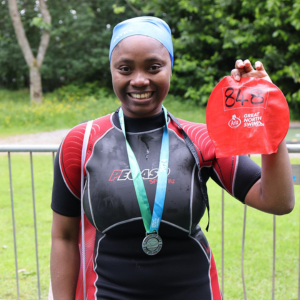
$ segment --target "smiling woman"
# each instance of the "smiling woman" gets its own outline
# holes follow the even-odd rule
[[[169,53],[165,47],[160,42],[153,38],[140,35],[128,37],[120,42],[113,51],[111,58],[111,70],[113,86],[115,93],[121,102],[121,106],[125,115],[132,118],[149,117],[158,114],[161,110],[161,105],[169,90],[171,74],[171,61]]]
[[[206,183],[209,177],[240,201],[264,211],[280,214],[291,212],[294,201],[292,179],[288,156],[284,143],[280,145],[277,154],[263,156],[263,170],[246,156],[216,158],[214,146],[207,133],[206,125],[177,119],[161,105],[169,90],[173,61],[173,50],[170,29],[164,21],[153,17],[139,17],[122,22],[115,27],[110,48],[111,73],[114,90],[121,103],[121,107],[116,112],[95,120],[91,123],[78,125],[69,132],[58,151],[55,164],[52,202],[53,216],[51,262],[51,275],[54,299],[92,299],[137,300],[146,299],[169,300],[222,300],[214,258],[209,244],[199,224],[205,210],[209,211]],[[254,71],[249,61],[238,62],[231,75],[238,81],[241,76],[251,76],[264,77],[268,76],[260,63]],[[86,135],[87,128],[91,128],[90,135]],[[81,177],[85,183],[81,190]],[[80,256],[79,248],[86,253]],[[84,234],[80,235],[80,225]],[[82,211],[86,214],[80,219]]]

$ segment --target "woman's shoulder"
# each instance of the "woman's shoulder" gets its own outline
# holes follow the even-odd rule
[[[200,163],[204,164],[208,164],[210,165],[212,161],[215,157],[215,149],[211,139],[210,138],[208,133],[206,124],[201,123],[197,123],[181,119],[177,119],[180,125],[180,127],[174,122],[170,122],[169,128],[174,130],[177,135],[183,139],[183,136],[181,128],[183,129],[192,141],[198,153],[200,159]]]
[[[63,175],[66,177],[70,176],[71,173],[76,174],[80,171],[81,161],[82,148],[85,131],[87,126],[87,122],[84,122],[73,127],[66,136],[63,141],[61,147],[59,161]],[[111,122],[111,114],[93,120],[93,121],[88,143],[87,147],[86,160],[91,153],[94,143],[110,129],[114,127]]]
[[[180,127],[178,126],[174,120],[173,118],[169,124],[169,128],[174,129],[172,130],[177,129],[181,130],[181,128],[191,137],[200,131],[203,132],[201,133],[207,132],[207,128],[206,124],[202,123],[198,123],[185,120],[178,118],[176,118],[180,125]],[[191,134],[192,136],[190,136]]]
[[[88,122],[84,122],[77,125],[70,130],[64,139],[62,145],[62,149],[64,149],[64,151],[71,152],[77,152],[79,151],[81,153],[83,141],[84,136],[87,125]],[[100,135],[107,131],[109,129],[113,127],[112,123],[111,122],[111,118],[112,114],[108,114],[108,115],[93,120],[89,141],[93,140],[96,136]]]
[[[64,180],[68,187],[71,191],[76,197],[80,197],[80,189],[81,159],[83,142],[85,131],[87,126],[87,122],[84,122],[73,127],[66,136],[63,141],[60,148],[58,160],[62,176]],[[91,154],[93,148],[93,144],[111,128],[114,126],[110,123],[112,113],[94,120],[92,126],[87,147],[86,158],[86,162]],[[85,174],[85,167],[84,172]]]

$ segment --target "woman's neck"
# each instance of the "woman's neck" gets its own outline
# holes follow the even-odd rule
[[[150,117],[144,118],[132,118],[124,116],[126,132],[141,132],[153,130],[164,126],[165,125],[165,121],[164,112],[162,111],[156,115]],[[119,108],[113,116],[113,123],[120,129],[119,115],[118,114]]]

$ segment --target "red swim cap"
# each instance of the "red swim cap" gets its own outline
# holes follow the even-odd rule
[[[263,79],[248,77],[241,78],[239,82],[235,81],[232,77],[226,76],[219,82],[210,95],[207,106],[206,117],[208,133],[215,147],[217,157],[223,157],[235,155],[250,154],[267,154],[276,153],[279,144],[285,137],[289,127],[289,109],[285,97],[279,88],[270,82]]]

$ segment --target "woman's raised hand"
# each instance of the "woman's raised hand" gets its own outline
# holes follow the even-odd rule
[[[240,59],[235,62],[235,69],[231,70],[231,75],[236,81],[240,81],[241,76],[242,77],[250,77],[261,78],[266,80],[270,82],[272,82],[272,81],[269,76],[265,70],[263,65],[262,62],[258,61],[255,62],[255,70],[253,67],[251,63],[248,59],[244,60],[244,61]]]

